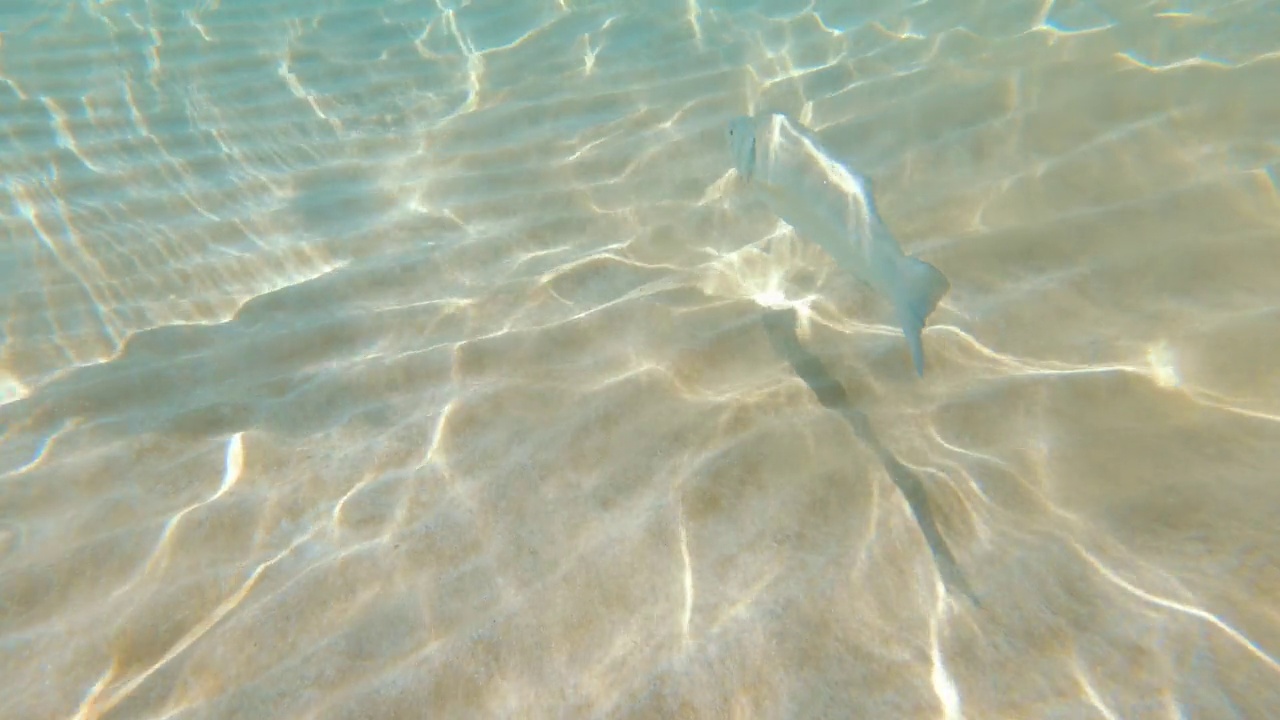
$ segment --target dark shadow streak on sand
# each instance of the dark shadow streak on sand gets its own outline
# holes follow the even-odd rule
[[[359,371],[334,372],[317,369],[371,352],[385,337],[409,327],[429,330],[435,316],[412,306],[369,311],[356,304],[335,306],[333,297],[360,298],[362,293],[387,295],[407,286],[402,295],[410,297],[426,268],[438,260],[429,247],[418,252],[354,265],[249,299],[232,318],[223,323],[171,325],[138,331],[111,360],[70,369],[32,396],[0,406],[0,437],[10,441],[0,447],[0,474],[28,464],[67,421],[73,419],[125,438],[156,432],[190,439],[223,437],[238,430],[263,429],[293,438],[310,437],[352,422],[387,431],[399,422],[387,398],[414,393],[449,376],[452,362],[448,351],[389,356],[364,362]]]
[[[772,346],[794,369],[814,393],[823,406],[841,415],[852,428],[856,436],[877,454],[891,479],[906,499],[933,555],[943,582],[950,592],[965,595],[976,607],[980,604],[940,532],[933,516],[924,484],[919,477],[894,456],[878,439],[866,414],[852,405],[844,388],[827,370],[820,359],[802,346],[796,332],[796,315],[794,310],[767,311],[761,319]]]

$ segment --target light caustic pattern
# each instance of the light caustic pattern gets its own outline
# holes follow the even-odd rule
[[[1280,704],[1280,540],[1273,517],[1280,504],[1280,307],[1280,141],[1280,18],[1266,2],[608,2],[119,1],[27,4],[5,16],[0,61],[0,716],[88,718],[353,717],[1269,717]],[[928,374],[917,379],[887,307],[739,191],[721,131],[730,117],[766,108],[792,112],[875,183],[879,209],[907,251],[942,268],[953,286],[925,332]]]

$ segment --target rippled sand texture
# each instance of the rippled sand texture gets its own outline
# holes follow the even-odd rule
[[[461,718],[465,717],[1266,718],[1280,709],[1280,304],[1280,14],[1266,2],[674,2],[123,1],[10,4],[0,16],[0,320],[0,716],[7,718]],[[928,374],[917,379],[889,308],[739,192],[720,130],[732,115],[768,108],[794,112],[876,183],[882,213],[906,249],[943,269],[953,287],[925,335]]]

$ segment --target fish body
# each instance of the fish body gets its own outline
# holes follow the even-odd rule
[[[801,238],[819,245],[836,262],[837,266],[889,299],[905,335],[917,373],[923,375],[924,364],[921,334],[927,318],[950,286],[941,271],[924,261],[905,255],[876,210],[873,191],[869,180],[849,168],[826,149],[811,131],[785,113],[768,112],[732,120],[726,131],[737,172],[776,215],[792,227]]]

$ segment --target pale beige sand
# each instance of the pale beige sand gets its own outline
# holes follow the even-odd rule
[[[260,3],[124,1],[15,9],[0,26],[0,320],[0,718],[748,718],[1268,718],[1280,713],[1280,91],[1280,16],[1266,3],[803,3],[618,2]],[[738,192],[721,132],[729,117],[766,107],[795,113],[875,183],[881,212],[907,250],[942,268],[953,286],[925,334],[928,373],[919,380],[886,306]]]

